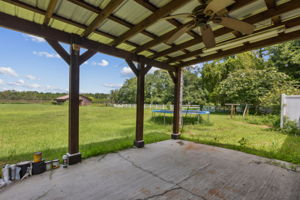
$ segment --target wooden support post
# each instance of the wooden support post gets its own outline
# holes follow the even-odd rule
[[[145,147],[144,146],[143,134],[144,120],[144,97],[145,77],[145,65],[143,64],[138,64],[137,86],[137,94],[136,105],[137,103],[136,112],[136,137],[134,143],[135,146],[139,148]]]
[[[97,50],[87,50],[84,54],[80,55],[80,47],[73,43],[70,46],[70,54],[60,45],[58,41],[46,39],[50,46],[52,46],[55,51],[64,59],[69,66],[69,130],[68,137],[69,135],[68,146],[68,153],[67,153],[69,160],[69,164],[75,164],[81,161],[81,155],[79,151],[79,93],[80,65],[97,53]]]
[[[175,82],[174,92],[174,102],[173,121],[173,132],[171,136],[172,139],[180,139],[180,132],[181,118],[181,114],[182,96],[182,74],[182,70],[181,68],[177,68],[175,73],[175,77],[174,84]]]
[[[79,102],[80,104],[79,97],[79,87],[80,63],[79,65],[80,59],[80,47],[73,43],[70,47],[70,62],[69,85],[69,147],[68,151],[69,151],[68,155],[69,159],[69,164],[73,164],[77,163],[81,161],[81,155],[79,152]]]

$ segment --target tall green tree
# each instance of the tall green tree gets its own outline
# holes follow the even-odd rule
[[[221,82],[219,86],[215,89],[215,93],[220,103],[244,103],[252,104],[256,106],[260,105],[265,96],[275,91],[280,89],[289,90],[295,89],[294,86],[295,82],[287,75],[272,68],[262,70],[250,69],[242,69],[231,73],[227,79]]]
[[[265,56],[269,58],[269,62],[280,71],[285,73],[294,78],[300,81],[300,40],[294,40],[266,48],[264,52]]]

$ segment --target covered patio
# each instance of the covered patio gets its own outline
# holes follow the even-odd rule
[[[143,149],[131,149],[119,152],[86,159],[82,163],[66,169],[60,169],[48,172],[41,175],[32,177],[24,182],[13,185],[0,194],[0,199],[73,199],[90,199],[113,200],[153,199],[208,200],[228,200],[232,199],[263,200],[298,200],[300,196],[300,173],[289,170],[289,163],[267,159],[231,150],[179,140],[169,140],[148,145]],[[284,165],[286,168],[279,167]]]
[[[0,26],[44,38],[69,66],[69,133],[68,153],[70,165],[81,162],[81,155],[79,147],[79,106],[80,66],[98,52],[124,59],[137,77],[136,118],[136,126],[134,146],[143,148],[144,100],[145,76],[153,66],[167,71],[175,84],[174,95],[173,129],[171,139],[180,139],[180,120],[182,96],[182,71],[184,67],[295,39],[300,38],[300,0],[242,0],[238,1],[228,0],[224,1],[186,0],[53,0],[40,1],[36,0],[0,0]],[[264,159],[236,152],[178,140],[148,145],[143,149],[134,149],[98,158],[92,158],[68,170],[48,173],[12,187],[3,194],[8,198],[17,199],[22,192],[35,190],[26,194],[29,199],[55,198],[102,199],[162,199],[170,198],[183,199],[299,199],[299,174],[266,164]],[[70,51],[65,50],[60,43],[70,44]],[[182,14],[187,18],[182,18]],[[34,181],[34,186],[30,184]]]

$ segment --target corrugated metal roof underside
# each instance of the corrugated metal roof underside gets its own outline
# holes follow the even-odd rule
[[[133,0],[124,0],[113,12],[113,16],[103,21],[97,28],[97,30],[90,34],[87,38],[104,44],[108,44],[112,43],[114,39],[121,36],[153,13],[152,11]],[[98,14],[97,10],[104,9],[111,0],[84,0],[84,2],[95,8],[91,10],[79,6],[67,0],[59,0],[54,10],[55,17],[50,20],[49,26],[59,30],[80,35],[84,32],[85,28],[91,24]],[[123,42],[116,47],[128,51],[134,51],[136,47],[144,45],[156,38],[176,29],[176,26],[166,20],[158,20],[146,28],[145,31],[136,34],[127,40],[130,42]],[[40,24],[44,22],[44,16],[50,0],[19,0],[30,6],[40,9],[37,13],[30,10],[15,6],[0,0],[0,12],[1,12]],[[240,44],[233,33],[226,33],[226,34],[216,37],[217,47],[210,51],[206,50],[203,43],[192,45],[185,49],[192,52],[200,49],[204,50],[201,57],[217,53],[217,50],[226,50],[243,45],[246,41],[242,40]],[[230,16],[240,19],[244,19],[250,16],[266,11],[267,7],[264,0],[258,0],[234,11],[230,12]],[[150,47],[150,51],[146,50],[138,53],[148,57],[153,56],[153,52],[162,52],[174,47],[165,43],[161,43],[154,46]],[[189,13],[199,4],[198,0],[191,0],[183,6],[171,14]],[[280,15],[283,22],[300,16],[300,8]],[[179,45],[194,39],[190,34],[185,33],[173,43]],[[255,24],[258,31],[272,25],[271,19],[267,19]],[[148,0],[158,9],[171,2],[171,0]],[[274,34],[250,37],[247,42],[254,42],[279,35],[275,33]],[[170,57],[176,57],[186,54],[182,49],[169,54]],[[223,26],[211,23],[213,30],[218,30]],[[280,5],[290,0],[277,0],[275,4]],[[192,30],[201,37],[199,27]],[[178,19],[177,21],[183,23],[187,23],[189,19]],[[299,27],[295,27],[288,30],[290,32],[295,31],[300,29]],[[194,57],[183,59],[184,62],[196,58]],[[159,60],[164,60],[168,59],[164,56],[156,59]],[[229,41],[233,42],[231,46],[227,44]],[[124,23],[120,23],[121,19]],[[60,18],[66,18],[63,20]]]

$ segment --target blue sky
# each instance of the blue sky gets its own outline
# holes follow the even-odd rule
[[[69,76],[68,71],[68,66],[46,42],[41,38],[36,37],[6,29],[0,27],[0,42],[1,46],[0,51],[0,91],[6,90],[29,91],[56,92],[67,92]],[[124,60],[103,54],[98,53],[87,61],[88,62],[81,66],[80,77],[80,92],[85,93],[89,92],[94,93],[108,93],[113,89],[119,88],[125,80],[133,76],[132,72]],[[70,47],[67,45],[62,45],[67,49]]]

